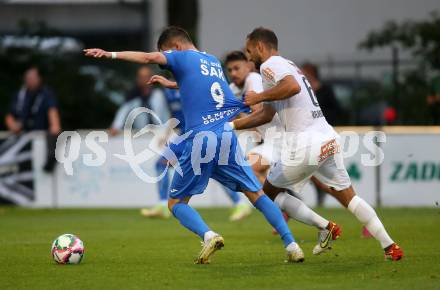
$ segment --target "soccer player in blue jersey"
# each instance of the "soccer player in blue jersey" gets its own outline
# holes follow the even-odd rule
[[[169,209],[182,225],[199,236],[203,241],[203,247],[195,263],[204,264],[210,262],[210,258],[216,251],[224,246],[224,240],[222,236],[210,229],[195,209],[187,204],[193,195],[203,193],[208,183],[209,178],[213,178],[232,190],[243,192],[257,209],[262,212],[266,219],[277,231],[282,239],[287,252],[288,262],[300,262],[304,261],[304,255],[283,218],[280,209],[263,193],[261,185],[246,162],[239,146],[237,138],[228,123],[230,119],[246,109],[242,102],[238,101],[230,90],[219,61],[216,57],[203,52],[198,51],[186,31],[177,27],[169,27],[163,31],[158,40],[158,49],[161,51],[148,53],[128,51],[120,52],[110,52],[100,49],[85,49],[85,55],[90,57],[119,59],[139,63],[156,63],[171,71],[176,81],[175,87],[180,89],[185,125],[185,134],[189,134],[189,138],[185,142],[185,147],[182,155],[178,161],[183,174],[175,174],[170,188],[168,204]]]
[[[168,165],[173,162],[177,162],[177,160],[168,160],[163,156],[157,160],[155,167],[158,177],[166,170],[165,176],[158,181],[159,203],[151,208],[145,208],[141,209],[141,215],[150,218],[169,218],[171,214],[167,206],[169,187],[170,171]],[[185,127],[185,122],[182,110],[180,91],[177,89],[172,89],[166,88],[164,91],[168,107],[172,118],[176,118],[179,122],[175,129],[176,133],[179,134],[183,132]],[[233,211],[230,217],[230,221],[238,221],[243,219],[251,213],[251,205],[241,197],[240,193],[223,187],[234,205]],[[169,149],[173,151],[176,157],[179,158],[183,152],[184,146],[183,142],[177,144],[173,144],[173,140],[169,140],[170,145]],[[168,80],[163,77],[159,76],[155,76],[149,84],[165,82]],[[162,144],[164,145],[169,137],[168,134],[162,138]]]

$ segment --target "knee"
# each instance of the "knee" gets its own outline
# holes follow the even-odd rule
[[[350,188],[344,189],[339,191],[333,190],[334,192],[333,196],[337,198],[340,203],[345,207],[347,208],[350,202],[353,198],[355,195],[354,191],[353,191],[352,187],[348,187]]]
[[[169,198],[168,201],[168,209],[172,212],[173,212],[173,208],[179,203],[187,204],[189,202],[190,198],[188,197],[189,198],[177,199]]]
[[[278,188],[274,186],[267,180],[266,180],[263,186],[263,190],[266,195],[272,200],[275,200],[276,196],[281,192],[285,190],[284,189]]]
[[[264,194],[261,190],[257,192],[254,192],[244,191],[244,193],[249,200],[252,204],[256,204],[254,203]]]
[[[173,207],[179,202],[179,200],[173,199],[168,199],[168,208],[170,211],[171,212],[173,211]]]

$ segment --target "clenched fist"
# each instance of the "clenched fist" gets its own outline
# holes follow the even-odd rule
[[[251,106],[259,103],[262,101],[260,97],[262,96],[260,94],[255,92],[256,91],[247,91],[245,94],[244,99],[244,103],[249,106]]]

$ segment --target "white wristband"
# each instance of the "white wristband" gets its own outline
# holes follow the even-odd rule
[[[111,52],[111,57],[112,59],[116,59],[117,57],[117,52]]]
[[[228,123],[232,129],[235,129],[235,126],[233,121],[229,122]]]

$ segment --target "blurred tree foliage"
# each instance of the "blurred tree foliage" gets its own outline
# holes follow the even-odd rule
[[[40,49],[42,41],[53,38],[62,34],[49,28],[43,23],[34,23],[22,22],[20,25],[22,32],[14,36],[17,40],[33,37],[37,41],[31,45],[4,45],[5,36],[0,36],[0,83],[0,113],[1,121],[0,129],[5,129],[3,120],[9,106],[10,98],[21,88],[23,72],[31,66],[37,66],[42,70],[45,84],[55,92],[60,109],[63,129],[68,130],[87,128],[107,128],[110,124],[116,109],[115,103],[111,101],[110,95],[116,91],[122,92],[128,88],[132,83],[127,79],[133,75],[127,74],[124,66],[120,75],[114,72],[120,70],[121,64],[112,64],[108,61],[87,59],[82,55],[81,47],[75,51],[64,51],[61,44],[49,51]]]
[[[360,49],[372,50],[378,48],[393,48],[409,52],[419,64],[416,69],[409,70],[402,72],[398,79],[399,83],[399,102],[400,122],[403,124],[425,124],[430,122],[426,103],[426,99],[429,89],[429,80],[427,71],[436,72],[438,73],[440,69],[440,16],[438,12],[432,12],[428,18],[420,21],[405,21],[400,23],[392,21],[385,23],[383,27],[378,30],[371,31],[363,41],[359,45]]]
[[[430,64],[433,69],[440,69],[440,15],[437,11],[431,13],[428,19],[419,21],[407,21],[400,23],[392,21],[387,22],[381,29],[370,32],[365,39],[360,43],[360,47],[366,49],[370,50],[381,47],[389,47],[397,45],[404,49],[408,50],[416,57]]]

